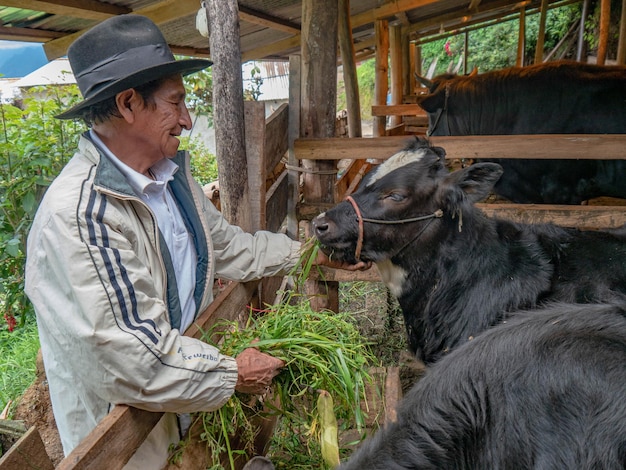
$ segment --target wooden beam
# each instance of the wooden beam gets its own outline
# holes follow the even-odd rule
[[[423,116],[428,114],[419,105],[415,104],[395,104],[393,105],[372,105],[371,110],[372,116],[386,116],[390,115],[401,116]]]
[[[282,31],[293,34],[300,34],[300,26],[287,20],[269,15],[263,12],[258,11],[240,4],[239,7],[239,16],[241,20],[273,29]]]
[[[395,25],[389,26],[389,35],[390,57],[389,65],[390,71],[390,96],[392,105],[399,105],[402,103],[403,89],[403,74],[402,51],[402,27]],[[390,127],[394,127],[399,126],[402,122],[401,116],[395,114],[390,117],[389,123]]]
[[[374,105],[385,105],[389,88],[388,81],[388,75],[389,59],[388,55],[389,51],[389,26],[387,20],[375,20],[375,27],[376,42],[375,53],[375,75],[374,98]],[[373,135],[376,137],[385,135],[386,127],[386,117],[379,116],[373,118]]]
[[[599,34],[596,63],[599,65],[603,65],[606,63],[610,22],[611,0],[600,0],[600,17]]]
[[[0,470],[24,470],[28,469],[47,470],[54,470],[54,466],[47,453],[39,431],[33,426],[14,444],[11,447],[0,459]]]
[[[348,133],[349,137],[362,137],[362,132],[361,113],[359,91],[356,62],[356,57],[349,14],[350,10],[350,0],[338,0],[339,9],[338,18],[338,38],[343,74],[346,98]]]
[[[535,56],[534,63],[539,64],[543,62],[544,45],[547,14],[549,2],[548,0],[541,0],[541,4],[538,35],[535,52]]]
[[[196,0],[165,0],[156,4],[133,11],[133,13],[145,16],[151,19],[158,25],[186,16],[196,13],[199,7],[199,2]],[[90,28],[82,30],[48,42],[44,44],[44,51],[48,59],[52,60],[66,55],[68,46],[86,31]]]
[[[439,0],[398,0],[382,5],[379,7],[351,17],[350,21],[352,29],[372,23],[377,19],[396,15],[414,8],[428,5],[434,3]],[[242,55],[244,61],[259,59],[278,53],[286,49],[296,47],[300,44],[301,38],[299,34],[289,38],[285,39],[266,46],[246,51]],[[356,43],[355,47],[358,51],[360,43]]]
[[[39,30],[30,28],[26,28],[8,27],[0,26],[0,39],[6,40],[30,42],[35,42],[39,43],[58,38],[63,36],[65,34],[60,32]]]
[[[480,203],[475,205],[490,217],[496,217],[522,223],[534,224],[545,223],[552,223],[562,226],[584,229],[600,229],[617,228],[626,224],[626,206],[582,206],[560,205],[520,204],[505,203],[501,204],[490,204]]]
[[[114,5],[94,0],[52,0],[48,1],[42,0],[2,0],[2,6],[31,10],[39,12],[44,12],[56,15],[73,17],[100,21],[116,15],[130,13],[132,10],[126,7]]]
[[[361,26],[373,23],[377,20],[396,15],[412,9],[422,7],[436,3],[439,0],[396,0],[394,1],[388,2],[378,7],[353,16],[351,18],[352,27],[357,28]]]
[[[528,159],[530,155],[534,159],[625,159],[624,148],[626,148],[626,134],[586,134],[584,135],[516,135],[429,137],[430,142],[445,149],[447,159],[466,158],[515,158]],[[392,137],[358,138],[298,139],[293,143],[296,159],[338,160],[343,159],[387,159],[405,147],[414,137],[408,136],[390,136]]]

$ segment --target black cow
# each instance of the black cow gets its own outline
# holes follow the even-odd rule
[[[626,66],[601,66],[574,62],[560,61],[525,67],[516,67],[470,76],[442,75],[428,82],[430,93],[419,98],[418,104],[429,114],[429,135],[568,134],[626,134]],[[583,201],[600,196],[626,198],[626,162],[619,160],[517,160],[497,160],[504,167],[504,174],[495,187],[496,194],[518,203],[578,204]]]
[[[617,470],[626,468],[626,313],[623,306],[601,305],[557,304],[543,310],[518,313],[505,323],[494,328],[461,347],[431,367],[400,403],[396,422],[380,429],[370,440],[365,441],[339,470],[398,470],[402,469],[439,470],[557,469],[578,470]]]
[[[398,300],[403,313],[411,350],[428,365],[442,355],[503,320],[508,312],[524,308],[535,308],[545,301],[593,302],[626,297],[626,235],[615,232],[583,231],[545,224],[529,225],[489,218],[473,204],[488,194],[502,173],[502,168],[494,163],[478,163],[450,174],[443,164],[444,150],[430,145],[426,139],[416,139],[411,145],[368,173],[350,201],[343,202],[312,220],[313,232],[325,252],[335,259],[354,262],[358,259],[375,262],[385,283]]]

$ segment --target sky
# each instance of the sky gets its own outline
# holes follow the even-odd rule
[[[43,45],[39,43],[0,40],[0,78],[20,78],[45,65],[48,61],[43,50]]]

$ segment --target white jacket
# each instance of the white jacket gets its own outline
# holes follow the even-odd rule
[[[41,345],[56,423],[66,456],[117,403],[148,410],[167,413],[136,455],[140,469],[160,468],[155,462],[165,463],[168,444],[178,440],[178,427],[172,414],[214,410],[224,404],[232,394],[237,380],[236,362],[205,343],[182,335],[178,330],[181,314],[167,246],[161,241],[153,213],[135,194],[119,171],[107,157],[101,155],[86,135],[81,138],[78,151],[49,188],[38,210],[28,238],[25,289],[35,308]],[[242,281],[284,273],[293,267],[299,256],[300,244],[284,235],[261,231],[253,235],[227,223],[190,175],[187,153],[179,152],[173,161],[181,167],[169,185],[193,236],[197,255],[195,299],[198,312],[202,312],[212,300],[214,278]]]

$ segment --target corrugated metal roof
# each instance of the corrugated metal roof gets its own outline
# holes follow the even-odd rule
[[[195,30],[195,17],[200,4],[200,0],[122,0],[61,2],[41,0],[0,0],[0,39],[42,42],[49,60],[62,56],[71,42],[84,30],[113,15],[132,12],[152,17],[158,23],[175,53],[186,55],[210,56],[208,41]],[[454,30],[472,22],[487,21],[523,8],[538,8],[541,0],[350,0],[350,11],[355,47],[362,54],[373,53],[374,19],[385,19],[402,26],[414,37],[423,37],[444,30]],[[289,55],[299,51],[299,32],[302,14],[302,0],[239,0],[242,60],[274,59],[287,60]],[[39,9],[29,11],[21,6]]]

